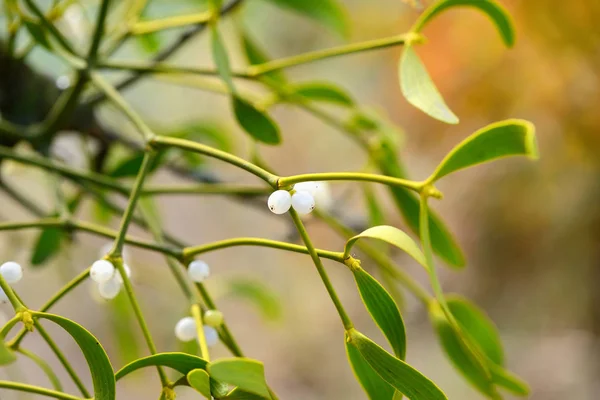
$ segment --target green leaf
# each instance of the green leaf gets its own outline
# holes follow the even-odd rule
[[[414,240],[400,229],[390,226],[383,225],[370,228],[355,236],[349,239],[346,243],[344,251],[344,257],[348,256],[355,242],[362,238],[370,238],[384,241],[406,252],[418,262],[426,268],[425,258],[419,247]]]
[[[346,341],[346,349],[349,362],[357,379],[367,394],[370,400],[392,400],[395,392],[395,389],[379,376],[360,354],[356,348]]]
[[[161,41],[159,36],[156,32],[153,32],[140,35],[136,35],[135,37],[140,48],[144,50],[147,54],[154,54],[160,49],[161,45]]]
[[[335,0],[267,0],[276,5],[291,10],[311,18],[323,24],[343,37],[348,37],[350,29],[348,19],[345,11],[339,3]]]
[[[466,261],[463,253],[448,229],[437,215],[430,211],[429,219],[431,240],[434,251],[438,255],[447,263],[453,267],[460,268],[465,266]],[[419,219],[420,207],[418,197],[408,190],[403,188],[392,186],[388,187],[393,197],[394,202],[406,221],[412,231],[418,233],[420,225]],[[383,174],[399,178],[406,178],[406,174],[400,162],[392,144],[388,141],[383,141],[377,152],[372,153],[372,156],[377,163],[379,168]]]
[[[399,75],[402,93],[408,102],[417,108],[434,118],[450,124],[457,124],[459,121],[458,117],[449,109],[423,64],[411,45],[405,45],[399,64]]]
[[[211,44],[212,56],[219,74],[233,95],[236,91],[233,83],[232,76],[228,54],[218,29],[217,24],[211,24]]]
[[[385,219],[384,212],[376,197],[373,189],[371,185],[367,184],[361,185],[365,199],[365,204],[366,202],[369,218],[369,226],[376,226],[385,224]]]
[[[208,399],[211,399],[210,378],[208,374],[205,370],[201,369],[194,369],[187,374],[187,380],[190,386],[196,390]]]
[[[531,122],[517,119],[511,119],[494,123],[480,129],[457,145],[443,160],[429,179],[433,181],[451,173],[468,167],[500,158],[511,156],[523,155],[533,159],[538,159],[538,153],[535,135],[535,127]]]
[[[514,28],[509,14],[498,2],[491,0],[442,0],[433,3],[419,18],[411,30],[414,32],[419,32],[435,17],[447,9],[455,7],[473,7],[478,9],[487,15],[495,25],[507,47],[512,47],[515,41]]]
[[[59,252],[61,247],[61,243],[65,233],[60,228],[45,228],[39,234],[35,244],[32,256],[30,261],[32,266],[38,266],[45,263]]]
[[[492,375],[493,380],[496,385],[500,386],[516,395],[521,396],[528,396],[531,391],[529,385],[518,377],[498,365],[490,364],[490,371]]]
[[[379,376],[411,400],[448,400],[445,395],[434,383],[408,364],[401,360],[394,357],[378,345],[362,334],[354,329],[347,333],[347,340],[357,349],[360,354]]]
[[[268,62],[270,58],[249,35],[246,31],[241,34],[242,40],[242,46],[247,59],[250,65],[256,65]],[[267,77],[277,83],[283,84],[287,82],[285,75],[283,70],[274,70],[261,75],[262,78]]]
[[[52,314],[37,312],[33,312],[34,317],[50,320],[63,328],[76,342],[80,348],[85,358],[90,369],[94,390],[94,400],[114,400],[116,395],[115,388],[115,379],[113,370],[107,354],[98,341],[92,334],[80,325],[63,317]]]
[[[63,388],[58,377],[55,373],[51,366],[43,359],[36,354],[24,349],[20,348],[18,352],[30,359],[43,371],[48,378],[54,389],[62,393]]]
[[[137,176],[142,164],[144,158],[145,152],[140,151],[122,160],[113,168],[107,173],[110,177],[117,178],[132,177]],[[156,170],[160,164],[160,161],[166,152],[162,151],[154,159],[150,168],[150,173]]]
[[[224,397],[218,399],[222,400],[264,400],[264,397],[251,393],[243,391],[238,388],[234,389]]]
[[[267,114],[257,108],[249,102],[238,96],[233,96],[232,98],[234,111],[237,121],[243,128],[247,132],[255,139],[263,143],[271,145],[279,144],[281,140],[278,126],[275,123]]]
[[[388,340],[396,356],[400,359],[404,360],[406,352],[406,336],[404,323],[398,308],[395,302],[382,285],[363,269],[359,267],[352,270],[363,302],[374,320],[377,324]]]
[[[160,353],[133,361],[122,368],[115,374],[115,378],[117,381],[127,375],[139,369],[151,366],[162,366],[172,368],[185,375],[192,370],[197,369],[206,369],[207,363],[205,360],[199,357],[184,353],[173,352],[169,353]]]
[[[258,309],[266,320],[275,321],[282,319],[282,309],[278,298],[271,288],[260,281],[241,278],[231,279],[228,283],[229,287],[228,295],[235,297],[238,297],[247,302],[253,303]]]
[[[0,343],[0,366],[10,364],[16,360],[16,356],[12,350],[7,347],[5,341],[4,343],[4,338],[1,338]]]
[[[26,19],[21,20],[25,26],[28,32],[36,43],[40,45],[49,50],[51,50],[51,46],[49,41],[44,30],[40,25]]]
[[[264,367],[261,362],[247,358],[228,358],[219,360],[209,363],[207,368],[211,377],[219,381],[228,383],[238,387],[242,390],[262,396],[267,399],[271,399],[264,375]]]
[[[109,321],[114,338],[117,350],[117,360],[119,360],[121,365],[136,359],[140,356],[140,351],[139,340],[136,334],[136,329],[132,326],[133,316],[128,298],[125,292],[121,291],[114,299],[106,304],[110,307]]]
[[[354,106],[354,102],[351,96],[345,91],[339,87],[330,83],[320,82],[308,82],[306,83],[296,84],[290,87],[292,95],[300,95],[308,100],[315,101],[325,102],[348,107]]]

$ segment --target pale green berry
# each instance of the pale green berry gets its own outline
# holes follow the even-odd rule
[[[205,313],[203,318],[206,325],[214,327],[218,327],[222,324],[224,319],[223,316],[222,312],[221,312],[217,310],[207,310]]]

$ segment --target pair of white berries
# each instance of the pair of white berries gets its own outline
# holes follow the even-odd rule
[[[323,198],[325,204],[327,201],[329,190],[326,182],[301,182],[294,185],[294,195],[285,190],[278,190],[272,193],[268,199],[268,206],[271,211],[276,214],[285,214],[292,206],[297,213],[303,215],[308,214],[313,211],[316,205],[316,198]]]
[[[223,323],[223,316],[221,312],[216,310],[208,310],[204,315],[204,324],[203,329],[206,342],[209,347],[211,347],[217,344],[219,339],[218,333],[215,328],[219,326]],[[185,317],[179,320],[175,326],[175,335],[178,340],[185,342],[191,341],[197,338],[197,331],[195,319],[191,317]]]
[[[10,284],[19,282],[23,276],[23,270],[20,264],[12,261],[3,263],[0,267],[0,273],[6,282]],[[9,301],[8,297],[4,291],[0,287],[0,303],[5,303]]]
[[[90,269],[90,277],[94,282],[98,283],[98,288],[100,296],[105,299],[108,300],[115,298],[119,293],[123,284],[123,279],[121,275],[110,261],[102,259],[103,260],[98,260],[93,263]],[[126,264],[123,265],[127,277],[131,277],[131,268]]]

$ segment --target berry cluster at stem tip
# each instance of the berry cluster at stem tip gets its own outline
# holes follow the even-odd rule
[[[313,211],[317,205],[325,209],[331,207],[331,197],[329,187],[326,182],[312,182],[308,181],[298,183],[294,185],[291,191],[281,189],[274,192],[269,196],[267,203],[270,210],[276,214],[284,214],[292,207],[299,215],[306,215]]]

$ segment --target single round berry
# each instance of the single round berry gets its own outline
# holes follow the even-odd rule
[[[121,285],[115,277],[105,282],[99,283],[98,286],[99,292],[101,297],[107,300],[113,299],[120,293]]]
[[[7,295],[6,294],[3,289],[0,288],[0,303],[5,304],[6,302],[7,304],[9,300]]]
[[[65,90],[71,86],[71,81],[68,75],[61,75],[56,79],[55,83],[57,88],[61,90]]]
[[[92,265],[90,271],[90,276],[92,280],[98,283],[102,283],[107,282],[114,276],[115,269],[113,264],[107,260],[96,260]]]
[[[203,261],[199,260],[194,260],[189,264],[188,269],[188,274],[192,281],[197,282],[202,282],[209,277],[210,273],[210,269],[207,263]]]
[[[204,315],[204,323],[209,326],[214,327],[218,327],[222,324],[224,319],[223,316],[222,312],[221,312],[217,310],[207,310]]]
[[[309,193],[305,191],[297,191],[292,197],[292,207],[300,214],[307,214],[311,212],[315,207],[315,201],[313,196]]]
[[[276,214],[283,214],[289,210],[292,204],[292,200],[291,196],[289,192],[285,190],[277,190],[270,195],[268,199],[268,206],[271,211]]]
[[[321,183],[319,182],[308,181],[306,182],[301,182],[294,185],[294,189],[297,191],[304,191],[309,193],[314,196],[316,192],[317,192],[319,188]]]
[[[316,191],[313,196],[314,196],[316,205],[319,209],[328,210],[332,209],[333,203],[333,199],[330,188],[329,184],[326,182],[319,182],[318,187]]]
[[[214,327],[208,326],[204,326],[203,328],[206,342],[207,346],[212,347],[216,345],[219,341],[219,336],[217,331]]]
[[[197,337],[197,334],[195,320],[191,317],[184,317],[178,321],[175,327],[175,335],[180,341],[187,342],[192,340]]]
[[[124,283],[122,275],[117,271],[115,273],[115,278],[120,285],[121,285]],[[128,278],[131,278],[131,269],[127,264],[123,264],[123,267]]]
[[[21,280],[23,276],[23,271],[21,265],[12,261],[8,261],[10,262],[6,262],[0,266],[0,273],[3,277],[8,283],[15,283]]]

